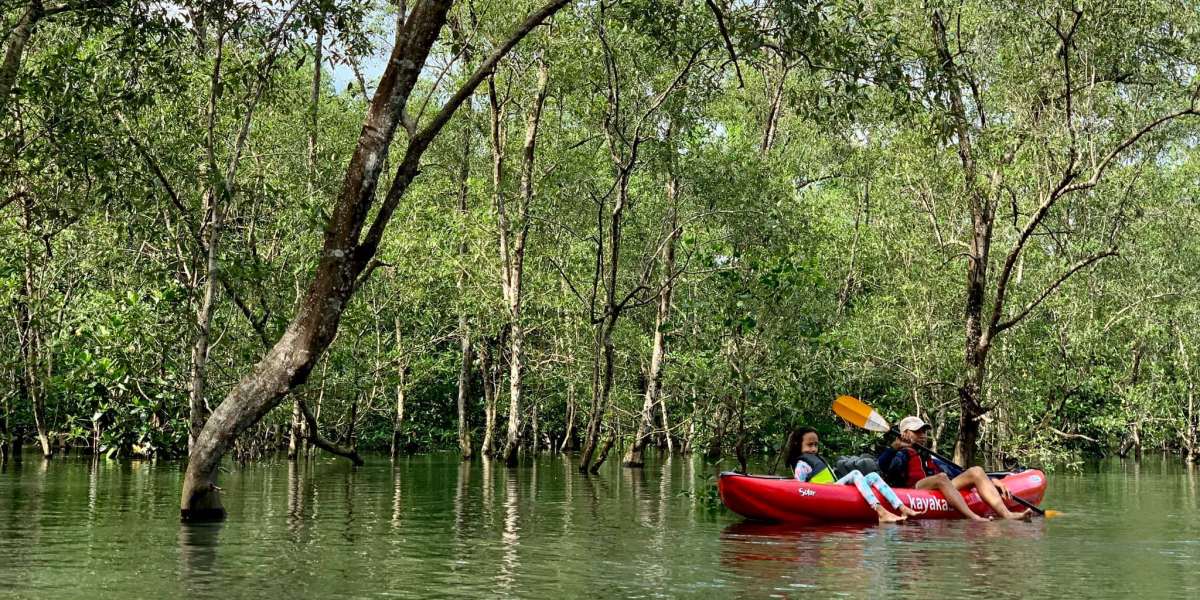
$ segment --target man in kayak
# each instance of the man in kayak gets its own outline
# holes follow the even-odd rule
[[[983,500],[999,516],[1006,519],[1030,519],[1030,511],[1013,512],[1005,505],[1004,500],[1011,497],[1011,493],[1002,482],[991,479],[981,467],[974,466],[950,478],[942,466],[926,452],[918,450],[914,445],[925,447],[930,426],[916,416],[907,416],[897,424],[901,435],[893,444],[892,451],[881,456],[880,466],[892,481],[902,481],[902,487],[940,491],[951,506],[972,520],[985,520],[971,510],[962,497],[961,490],[975,488]]]
[[[858,470],[852,470],[838,480],[828,462],[818,455],[819,447],[819,435],[814,429],[805,427],[799,430],[791,439],[799,439],[799,444],[788,447],[787,464],[793,468],[796,479],[810,483],[845,485],[855,485],[860,494],[877,514],[880,523],[898,522],[921,513],[903,504],[891,488],[882,479],[878,473],[874,472],[864,475]],[[873,486],[900,515],[895,514],[887,510],[872,491]]]

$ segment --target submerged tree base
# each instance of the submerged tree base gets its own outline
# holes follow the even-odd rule
[[[207,523],[224,521],[228,515],[223,507],[216,507],[214,508],[203,508],[181,509],[180,514],[180,519],[182,523]]]

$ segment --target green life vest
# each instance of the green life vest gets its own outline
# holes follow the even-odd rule
[[[812,468],[811,475],[805,480],[810,483],[814,483],[823,484],[836,482],[836,478],[832,470],[826,462],[820,456],[813,454],[801,454],[799,461],[804,462]]]

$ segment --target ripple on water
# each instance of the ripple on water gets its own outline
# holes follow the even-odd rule
[[[707,476],[704,464],[677,457],[634,472],[609,464],[600,476],[581,477],[568,458],[546,457],[515,470],[477,463],[463,464],[450,454],[390,460],[373,456],[362,470],[325,458],[296,465],[274,460],[241,468],[231,464],[221,478],[231,519],[216,525],[181,526],[176,519],[181,468],[174,463],[123,463],[66,459],[44,465],[30,461],[0,473],[0,597],[154,598],[187,595],[199,598],[538,597],[854,597],[974,595],[1007,598],[1076,596],[1085,581],[1088,597],[1200,597],[1200,521],[1195,473],[1173,462],[1105,463],[1081,473],[1051,473],[1047,504],[1068,514],[1052,521],[975,523],[927,520],[897,526],[843,525],[804,528],[750,524],[691,502],[689,493]]]

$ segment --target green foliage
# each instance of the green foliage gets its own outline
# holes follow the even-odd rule
[[[642,404],[650,355],[671,175],[678,181],[679,245],[662,388],[674,436],[694,449],[775,453],[790,428],[816,425],[830,446],[849,452],[879,442],[834,420],[828,404],[839,393],[859,395],[893,419],[918,412],[935,424],[943,450],[956,438],[964,363],[965,248],[973,227],[949,92],[959,87],[985,192],[999,199],[988,267],[994,282],[1025,221],[1053,188],[1074,146],[1082,180],[1130,132],[1192,102],[1200,26],[1195,10],[1163,1],[1085,6],[1068,53],[1058,31],[1074,20],[1070,4],[942,3],[956,60],[976,85],[954,81],[935,50],[928,5],[909,2],[719,2],[733,56],[707,4],[636,0],[571,6],[501,61],[494,75],[502,101],[503,193],[511,201],[519,192],[520,156],[539,60],[548,64],[550,89],[538,140],[525,279],[526,391],[545,437],[559,442],[573,397],[576,428],[588,417],[593,380],[596,259],[616,175],[611,150],[630,142],[604,138],[607,119],[628,136],[646,118],[637,164],[630,179],[617,286],[632,302],[614,333],[617,357],[611,426],[629,437]],[[149,2],[55,18],[40,26],[23,57],[0,137],[0,316],[0,408],[13,432],[27,441],[34,435],[33,396],[42,394],[50,432],[111,455],[181,456],[186,450],[191,358],[205,278],[205,197],[219,179],[205,164],[211,104],[214,162],[224,170],[260,80],[264,83],[224,213],[207,380],[211,408],[283,332],[299,306],[367,108],[354,69],[373,87],[394,31],[394,8],[383,2],[301,1],[293,20],[273,34],[289,3],[238,3],[237,8],[164,14]],[[1023,251],[1003,313],[1007,318],[1037,299],[1079,258],[1116,246],[1120,253],[1072,276],[994,344],[989,360],[983,444],[992,457],[1030,463],[1111,452],[1135,437],[1147,449],[1195,446],[1198,222],[1196,120],[1177,119],[1131,144],[1095,186],[1054,205]],[[505,332],[486,92],[467,102],[432,146],[380,249],[378,264],[342,318],[339,335],[299,393],[319,412],[323,435],[364,449],[390,445],[397,393],[406,397],[401,440],[408,451],[455,446],[460,314],[476,343],[501,347]],[[534,3],[460,2],[408,108],[411,125],[423,124]],[[292,419],[287,402],[248,434],[275,448]],[[476,354],[467,415],[477,444],[483,419],[481,365]],[[312,57],[317,28],[324,29],[324,69],[311,130]],[[216,24],[227,17],[219,90],[213,98]],[[466,212],[457,211],[462,157],[466,156]],[[508,365],[500,364],[498,385],[503,426]],[[280,58],[265,69],[263,58],[277,42]],[[1064,59],[1074,82],[1068,114]],[[656,109],[656,93],[680,82]],[[2,23],[15,23],[17,9],[5,7]],[[702,503],[717,502],[707,482]]]

